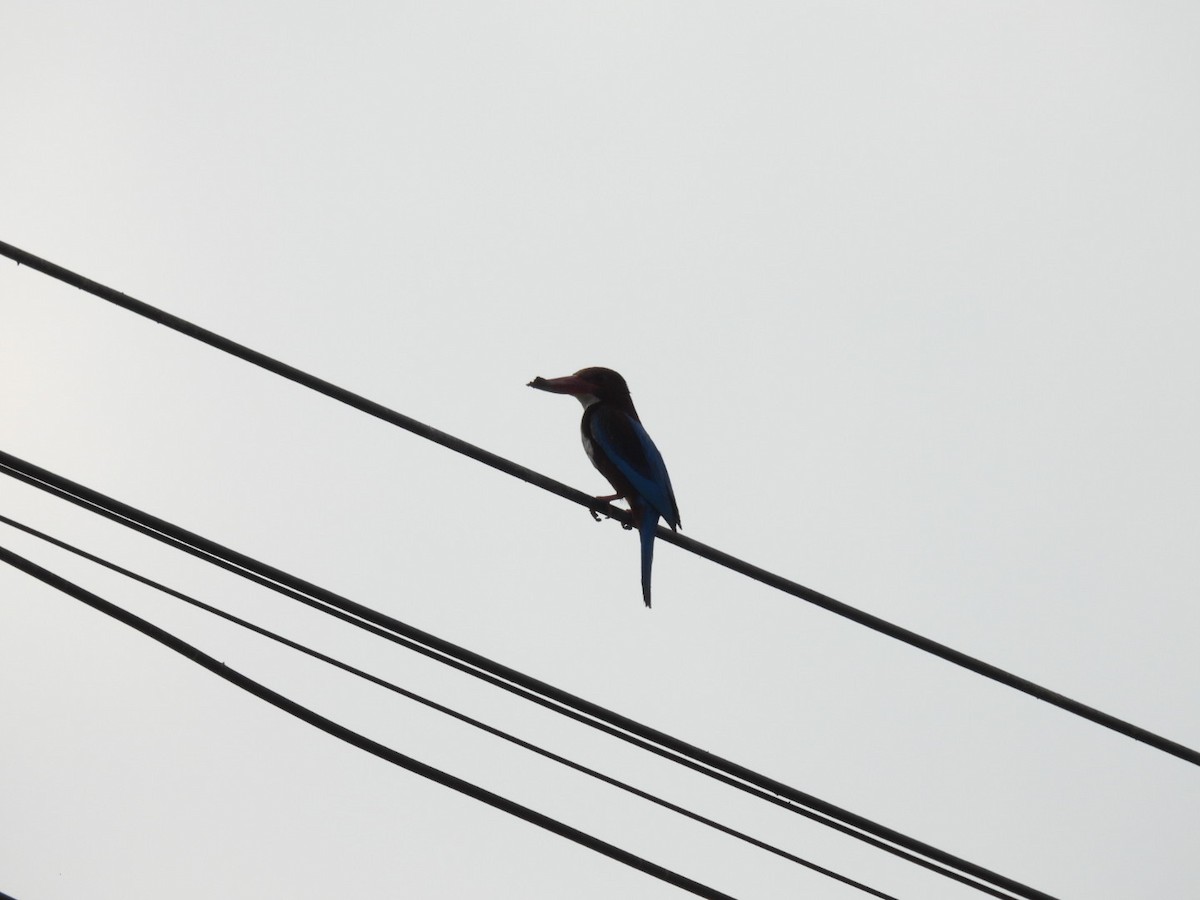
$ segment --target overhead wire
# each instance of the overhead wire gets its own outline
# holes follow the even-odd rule
[[[0,450],[0,471],[69,501],[322,610],[402,644],[571,717],[725,783],[960,882],[1002,898],[989,884],[1030,900],[1052,900],[1050,895],[935,847],[638,722],[304,580]]]
[[[102,567],[273,641],[521,748],[732,837],[882,900],[898,900],[894,896],[693,811],[540,746],[366,671],[238,616],[0,513],[0,522]]]
[[[377,757],[572,841],[681,889],[712,900],[733,900],[732,896],[600,839],[590,834],[386,746],[325,717],[233,669],[165,630],[62,577],[0,546],[0,560],[57,590],[74,598],[155,640],[234,685],[310,725]]]
[[[341,387],[7,243],[0,241],[0,255],[252,364],[561,497],[626,524],[630,524],[628,512]],[[1200,765],[1199,751],[1078,701],[957,650],[659,525],[657,538],[897,640],[1193,764]]]

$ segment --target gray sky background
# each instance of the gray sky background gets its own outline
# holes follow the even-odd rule
[[[1,238],[575,486],[607,493],[579,446],[577,403],[526,389],[528,379],[603,364],[622,371],[671,471],[687,534],[1192,747],[1200,746],[1198,640],[1200,237],[1200,11],[1189,3],[239,4],[9,3],[4,8]],[[580,509],[6,261],[0,262],[0,426],[3,449],[873,819],[1063,898],[1186,897],[1200,880],[1196,768],[660,544],[652,612],[640,605],[636,539]],[[7,569],[0,570],[0,889],[22,900],[235,897],[670,897],[676,890],[320,735],[80,604]],[[862,895],[567,773],[1,528],[0,541],[164,626],[249,675],[376,739],[737,896],[849,898]],[[779,810],[686,775],[4,478],[0,509],[13,516],[905,899],[981,896]]]

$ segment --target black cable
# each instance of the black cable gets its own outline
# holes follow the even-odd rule
[[[233,684],[312,726],[371,754],[561,836],[668,883],[697,895],[715,900],[732,900],[731,896],[624,850],[582,831],[457,777],[421,762],[336,723],[249,678],[162,629],[0,546],[0,559],[46,584],[139,631]]]
[[[897,900],[897,898],[716,821],[548,750],[451,708],[237,616],[1,514],[1,522],[107,569],[276,642],[420,704],[545,758],[752,845],[883,900]]]
[[[56,279],[327,396],[590,509],[629,525],[629,513],[506,459],[273,358],[6,243],[0,241],[0,254]],[[658,538],[746,576],[888,636],[1191,763],[1200,766],[1200,752],[1084,704],[1000,668],[732,556],[659,525]]]
[[[286,592],[297,592],[341,611],[346,621],[355,622],[355,618],[428,648],[420,651],[434,658],[453,658],[465,672],[474,669],[542,696],[537,702],[581,720],[621,737],[620,730],[636,736],[640,746],[796,812],[827,823],[841,831],[996,896],[1003,896],[959,874],[964,872],[981,881],[998,886],[1021,897],[1052,900],[1049,895],[763,775],[468,650],[151,515],[0,450],[0,471],[68,500],[237,573],[250,572],[258,583]],[[933,860],[958,872],[944,869],[928,861]]]
[[[54,486],[41,483],[22,474],[6,471],[10,476],[82,506],[88,510],[326,614],[427,657],[608,735],[811,820],[909,862],[1003,900],[1011,900],[1011,894],[1003,893],[964,875],[849,826],[828,815],[800,806],[795,802],[706,766],[686,756],[603,722],[512,682],[505,680],[401,635],[394,633],[218,557],[209,555],[185,542],[123,517],[112,511],[84,500]]]

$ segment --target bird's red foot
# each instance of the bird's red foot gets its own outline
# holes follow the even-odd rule
[[[601,502],[611,502],[620,499],[622,495],[620,494],[598,496],[594,499]],[[596,522],[602,521],[602,518],[612,518],[609,516],[600,514],[595,510],[589,509],[590,514]]]

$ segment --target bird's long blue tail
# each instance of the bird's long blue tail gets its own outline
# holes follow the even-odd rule
[[[640,536],[641,552],[641,580],[644,603],[648,609],[651,605],[651,573],[653,560],[654,544],[659,515],[649,509],[643,509],[638,527]]]

